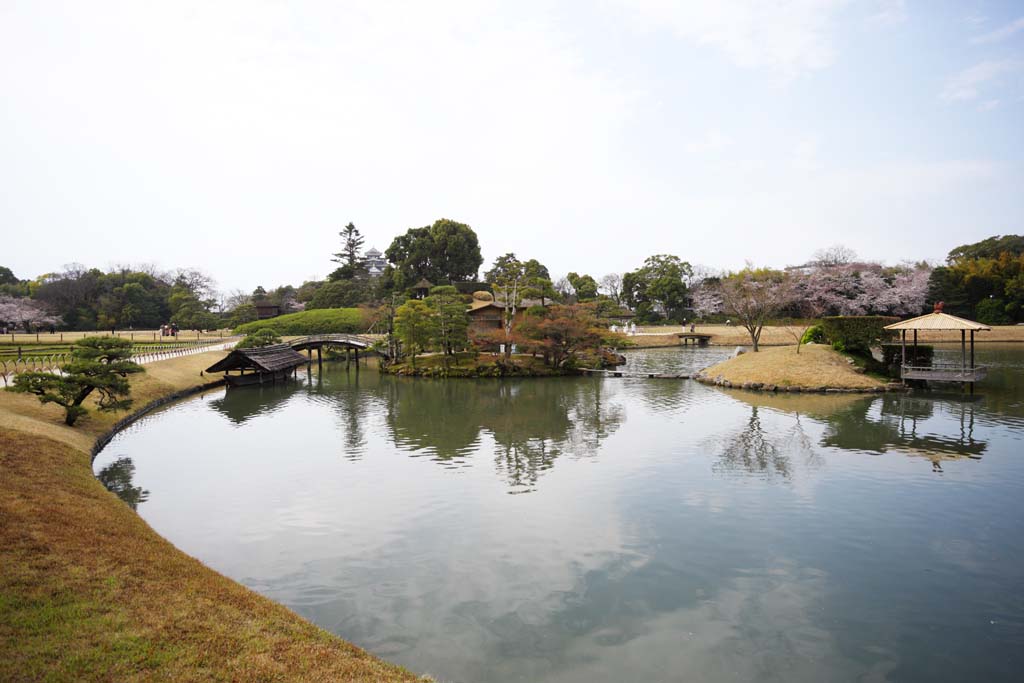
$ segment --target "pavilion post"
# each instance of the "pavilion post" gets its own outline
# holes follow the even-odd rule
[[[917,350],[918,342],[918,333],[917,329],[914,329],[913,334],[913,352],[911,360],[912,364],[916,364],[918,359],[918,348]]]
[[[906,384],[905,377],[904,377],[906,362],[906,330],[901,330],[901,379],[904,385]]]
[[[961,336],[962,358],[962,372],[965,376],[966,372],[966,331],[961,329]]]
[[[974,338],[975,332],[972,328],[970,335],[971,362],[972,376],[972,380],[976,379],[974,345]],[[974,381],[972,381],[970,385],[970,394],[973,395],[974,393]]]

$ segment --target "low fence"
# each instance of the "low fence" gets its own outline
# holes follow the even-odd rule
[[[209,342],[232,337],[233,333],[228,330],[218,330],[205,332],[189,331],[180,331],[175,335],[164,335],[158,330],[116,331],[93,331],[83,332],[79,331],[53,332],[16,333],[8,332],[0,335],[0,341],[7,343],[48,343],[52,344],[71,343],[85,337],[110,336],[142,342],[148,341],[160,343],[176,343],[188,341],[204,341]]]
[[[223,340],[187,342],[180,342],[172,346],[162,344],[152,345],[139,345],[132,348],[132,359],[135,363],[143,365],[179,357],[232,348],[239,342],[239,336]],[[27,372],[49,372],[60,373],[62,367],[72,360],[71,352],[58,353],[33,355],[24,354],[20,357],[0,359],[0,376],[2,376],[4,386],[8,386],[16,374]]]

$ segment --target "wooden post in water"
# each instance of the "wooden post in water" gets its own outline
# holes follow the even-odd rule
[[[318,346],[317,348],[318,368],[318,372],[322,372],[323,367],[322,366],[322,346]]]

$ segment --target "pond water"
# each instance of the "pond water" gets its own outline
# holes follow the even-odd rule
[[[1024,663],[1024,348],[984,347],[978,359],[995,367],[973,400],[954,393],[908,396],[772,395],[722,390],[683,380],[575,378],[532,380],[410,380],[325,365],[325,374],[285,385],[212,391],[154,413],[118,435],[95,461],[95,472],[161,534],[208,565],[374,653],[443,681],[913,681],[1018,680]],[[706,366],[730,351],[712,348],[630,351],[630,368],[684,372]]]

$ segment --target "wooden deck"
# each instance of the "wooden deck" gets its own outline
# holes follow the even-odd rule
[[[959,382],[974,383],[982,380],[987,376],[988,366],[939,365],[927,366],[916,366],[904,365],[901,370],[903,379]]]

